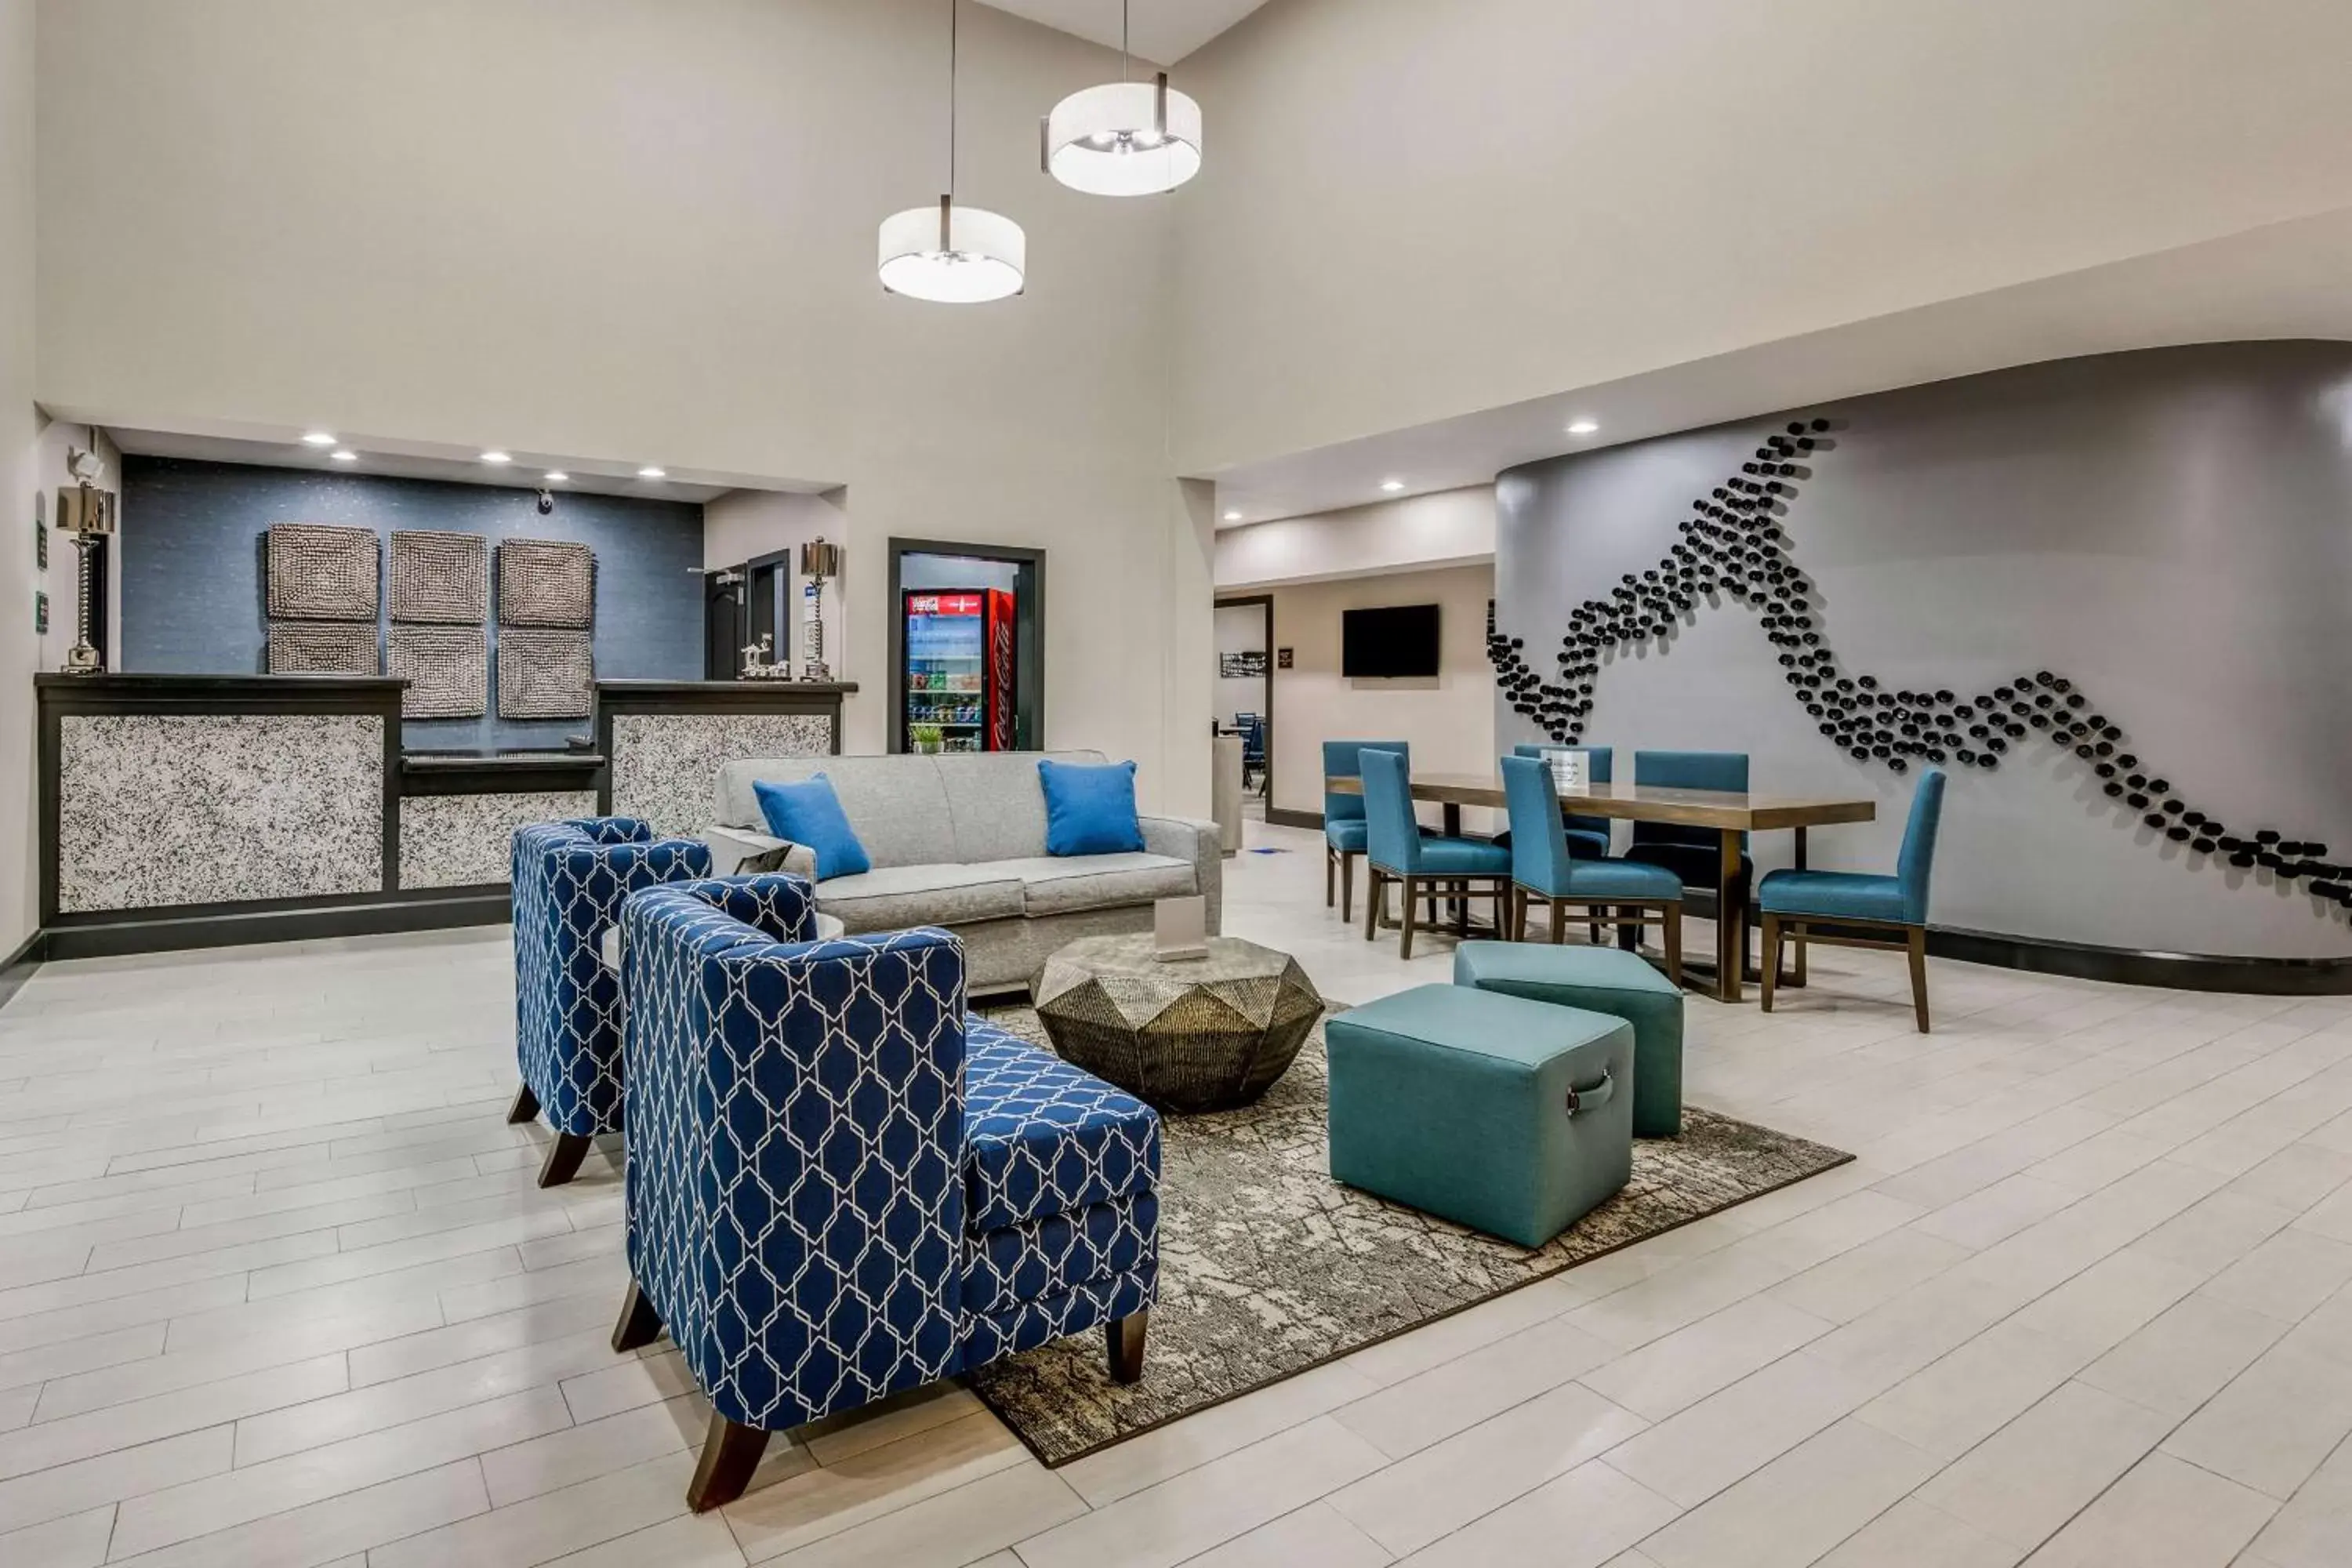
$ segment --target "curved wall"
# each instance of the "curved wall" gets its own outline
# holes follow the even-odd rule
[[[1813,583],[1811,616],[1843,674],[1874,673],[1885,688],[1980,693],[2039,669],[2066,676],[2126,732],[2120,746],[2237,835],[2272,827],[2352,863],[2352,344],[2268,342],[2206,345],[2064,361],[1937,384],[1519,467],[1496,481],[1498,621],[1549,680],[1571,610],[1667,558],[1683,519],[1792,417],[1827,416],[1837,426],[1781,516],[1789,556]],[[1939,926],[2133,949],[2273,958],[2352,956],[2347,911],[2294,884],[2170,841],[2104,792],[2091,764],[2036,733],[2014,743],[1996,771],[1952,765],[1931,918]],[[1876,825],[1814,834],[1814,867],[1891,870],[1913,778],[1851,757],[1809,717],[1754,609],[1718,593],[1700,595],[1669,635],[1602,652],[1583,738],[1617,746],[1747,750],[1759,791],[1874,793],[1882,803]],[[1537,724],[1497,697],[1497,742],[1539,738]],[[1786,835],[1757,842],[1760,866],[1786,863]]]

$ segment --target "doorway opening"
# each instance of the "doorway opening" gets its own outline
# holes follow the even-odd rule
[[[1214,712],[1217,734],[1239,739],[1243,755],[1243,816],[1248,819],[1264,820],[1271,796],[1275,762],[1273,684],[1275,658],[1273,598],[1270,594],[1216,599],[1213,605],[1217,668]]]
[[[1018,547],[894,539],[889,541],[890,751],[1024,751],[1042,749],[1044,742],[1045,552]]]

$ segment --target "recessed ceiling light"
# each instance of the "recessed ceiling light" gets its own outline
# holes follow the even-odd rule
[[[1223,520],[1228,522],[1237,522],[1242,521],[1244,514],[1238,510],[1227,510],[1223,515]]]
[[[549,470],[543,476],[544,480],[548,482],[560,483],[568,481],[568,473],[561,470]]]
[[[641,468],[637,470],[637,477],[646,479],[658,480],[667,478],[666,470],[660,467],[648,465]]]
[[[335,445],[338,439],[334,434],[322,430],[313,430],[305,433],[301,437],[302,443],[316,447],[331,447]]]
[[[1566,427],[1566,433],[1576,436],[1587,436],[1596,433],[1599,428],[1597,422],[1581,418],[1570,423]]]
[[[511,455],[502,450],[492,449],[482,452],[479,458],[481,462],[494,466],[502,466],[512,462]]]
[[[1405,488],[1405,482],[1400,479],[1391,478],[1382,481],[1380,488],[1383,492],[1393,493],[1401,491]]]
[[[357,453],[347,448],[338,448],[331,454],[331,460],[340,463],[350,463],[357,461]]]

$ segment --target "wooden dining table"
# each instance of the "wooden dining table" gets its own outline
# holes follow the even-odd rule
[[[1618,783],[1591,783],[1579,789],[1558,792],[1563,814],[1665,824],[1711,830],[1718,835],[1716,997],[1729,1003],[1743,1000],[1748,913],[1743,900],[1735,904],[1728,892],[1738,875],[1747,834],[1786,830],[1794,833],[1794,865],[1805,867],[1809,827],[1869,822],[1876,817],[1874,799],[1774,795]],[[1505,791],[1497,775],[1415,772],[1409,782],[1412,799],[1439,805],[1446,835],[1460,836],[1463,806],[1506,810]],[[1326,788],[1339,794],[1361,794],[1360,778],[1329,777]]]

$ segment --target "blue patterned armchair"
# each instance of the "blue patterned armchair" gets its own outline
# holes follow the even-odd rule
[[[814,900],[801,878],[771,874],[652,888],[623,908],[628,1289],[613,1340],[616,1352],[643,1347],[667,1328],[714,1411],[687,1501],[698,1512],[741,1494],[771,1434],[1098,1325],[1106,1329],[1114,1378],[1139,1377],[1147,1312],[1156,1292],[1159,1121],[1149,1106],[966,1012],[964,955],[955,936],[929,928],[813,942]]]
[[[521,1082],[507,1120],[525,1123],[543,1112],[555,1136],[543,1161],[539,1185],[559,1185],[575,1175],[594,1135],[621,1128],[621,1042],[617,978],[604,968],[599,947],[604,931],[617,922],[623,900],[641,887],[709,875],[709,849],[700,842],[680,839],[653,841],[649,825],[631,817],[575,819],[527,826],[513,834],[510,885],[517,1001],[517,1052]]]

